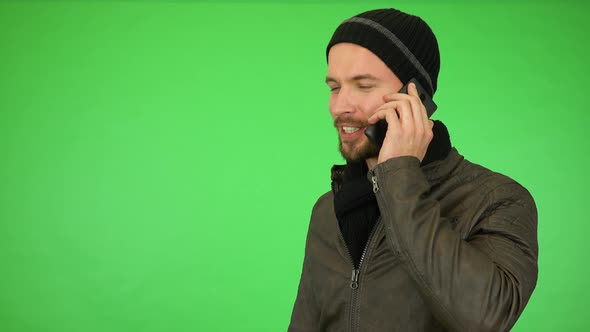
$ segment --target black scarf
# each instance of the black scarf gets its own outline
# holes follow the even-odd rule
[[[334,206],[335,212],[343,238],[353,261],[354,269],[358,268],[365,247],[371,232],[377,222],[380,213],[371,183],[367,177],[368,168],[365,161],[360,162],[348,162],[340,179],[339,189],[334,195]],[[433,133],[434,137],[429,146],[421,165],[425,165],[434,161],[444,159],[450,151],[451,147],[449,135],[446,127],[441,121],[434,121]]]

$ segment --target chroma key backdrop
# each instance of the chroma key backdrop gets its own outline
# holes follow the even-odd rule
[[[585,1],[344,1],[257,1],[121,0],[0,1],[0,332],[30,332],[283,331],[287,328],[300,276],[306,232],[313,202],[330,188],[330,167],[343,161],[337,150],[337,138],[328,110],[325,46],[339,22],[368,9],[394,7],[424,17],[438,37],[442,61],[435,101],[439,108],[433,117],[446,123],[454,146],[470,160],[512,177],[529,189],[538,204],[539,218],[540,272],[536,291],[513,331],[588,331],[590,229],[587,198],[589,179],[588,42],[590,5]]]

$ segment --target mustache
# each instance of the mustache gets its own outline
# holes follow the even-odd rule
[[[341,125],[345,123],[357,127],[361,128],[370,126],[368,125],[370,124],[366,121],[355,119],[349,115],[341,115],[334,119],[334,127],[340,127]]]

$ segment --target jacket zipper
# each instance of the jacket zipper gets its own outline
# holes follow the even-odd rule
[[[371,171],[372,173],[371,179],[373,186],[373,192],[376,194],[378,192],[379,188],[377,183],[377,179],[375,174],[373,170]]]
[[[358,269],[354,270],[354,263],[353,266],[353,270],[351,280],[352,296],[350,312],[350,320],[351,332],[357,331],[357,326],[360,322],[355,321],[359,295],[358,286],[359,288],[359,278],[363,262],[366,255],[368,249],[371,244],[372,239],[380,223],[381,219],[381,215],[380,215],[371,232],[368,238],[362,253],[359,263]],[[375,172],[371,169],[371,181],[373,185],[373,191],[376,195],[379,189]],[[352,262],[352,255],[351,260]],[[350,251],[349,254],[350,257]]]
[[[358,297],[359,278],[361,270],[362,264],[366,255],[367,250],[371,243],[371,241],[379,225],[381,220],[381,216],[379,216],[368,238],[362,253],[359,263],[358,269],[354,269],[354,261],[346,243],[344,239],[341,231],[338,226],[338,232],[350,259],[351,264],[353,268],[351,276],[350,288],[352,289],[351,299],[350,316],[350,321],[351,331],[356,331],[355,326],[357,322],[355,322],[355,314],[357,305]],[[377,185],[373,181],[374,186]]]

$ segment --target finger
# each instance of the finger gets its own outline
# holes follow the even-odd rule
[[[383,113],[388,124],[387,136],[390,137],[399,137],[400,134],[402,134],[402,126],[398,113],[394,111],[389,110],[385,110]]]
[[[399,100],[397,109],[400,119],[401,124],[406,134],[410,134],[410,135],[414,132],[416,125],[415,127],[413,112],[412,108],[414,107],[411,100],[405,100],[400,102]]]
[[[401,127],[403,127],[403,133],[409,135],[413,133],[414,128],[412,111],[412,107],[409,100],[398,100],[386,103],[379,108],[377,113],[372,116],[379,116],[379,119],[370,119],[369,121],[371,124],[386,118],[382,111],[390,113],[396,117],[395,121],[398,122]]]
[[[397,112],[395,112],[395,110],[398,106],[398,102],[390,102],[383,105],[382,105],[378,108],[377,109],[374,114],[369,117],[367,121],[371,124],[375,123],[382,119],[385,119],[385,115],[384,112],[387,112],[390,108],[393,109],[397,117]]]
[[[406,100],[408,99],[408,95],[404,93],[391,93],[393,94],[388,94],[383,96],[384,101],[387,102],[402,100]]]
[[[385,119],[385,110],[379,109],[367,119],[368,123],[373,124],[379,121],[380,120]]]
[[[399,131],[400,125],[400,121],[397,112],[393,109],[388,108],[384,109],[380,109],[369,118],[368,121],[371,125],[381,120],[385,120],[388,124],[388,132],[391,129],[396,132]]]
[[[408,95],[413,96],[419,97],[419,95],[415,83],[409,83],[408,88]]]

